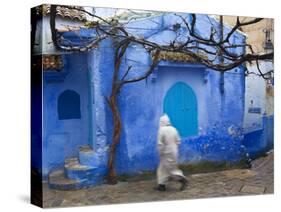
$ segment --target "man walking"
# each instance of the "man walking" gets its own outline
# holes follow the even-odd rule
[[[160,119],[159,129],[158,134],[158,149],[160,157],[160,162],[159,166],[157,170],[157,178],[158,186],[156,189],[160,191],[166,191],[166,185],[169,180],[175,180],[180,182],[181,186],[180,190],[184,190],[187,185],[187,181],[182,171],[178,168],[177,164],[178,150],[178,146],[180,142],[180,138],[178,133],[176,129],[171,124],[168,116],[165,113]]]

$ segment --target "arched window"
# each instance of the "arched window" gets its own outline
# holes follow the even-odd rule
[[[72,119],[79,119],[81,118],[80,103],[80,97],[78,93],[72,90],[64,90],[66,91],[62,92],[58,98],[58,114],[59,120]]]
[[[186,137],[192,135],[198,135],[197,106],[197,101],[196,96],[191,87],[186,84],[182,82],[178,82],[171,87],[167,92],[164,99],[164,103],[163,107],[164,111],[169,117],[172,124],[179,132],[181,137]]]

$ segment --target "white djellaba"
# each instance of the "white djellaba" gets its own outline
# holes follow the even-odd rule
[[[157,181],[158,185],[157,189],[162,191],[166,190],[166,185],[169,180],[174,179],[182,183],[181,191],[186,187],[187,181],[183,173],[178,167],[177,163],[178,151],[178,146],[180,143],[180,138],[179,134],[176,129],[176,128],[171,125],[168,115],[164,114],[164,115],[160,117],[159,129],[158,134],[158,141],[157,145],[160,158],[160,162],[159,166],[157,170]]]

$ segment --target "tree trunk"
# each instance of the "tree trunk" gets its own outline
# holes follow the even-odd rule
[[[113,91],[108,101],[109,105],[113,115],[113,122],[114,126],[113,131],[112,142],[110,148],[108,164],[109,171],[107,180],[109,184],[115,184],[117,183],[117,179],[115,169],[115,163],[116,148],[119,142],[120,142],[121,128],[121,119],[119,110],[117,104],[117,92],[113,90]]]

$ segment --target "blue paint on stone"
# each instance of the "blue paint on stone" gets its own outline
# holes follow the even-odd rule
[[[250,156],[251,157],[253,158],[273,148],[273,143],[274,121],[273,116],[263,116],[262,119],[262,128],[251,132],[249,132],[244,136],[243,145],[245,145]]]

